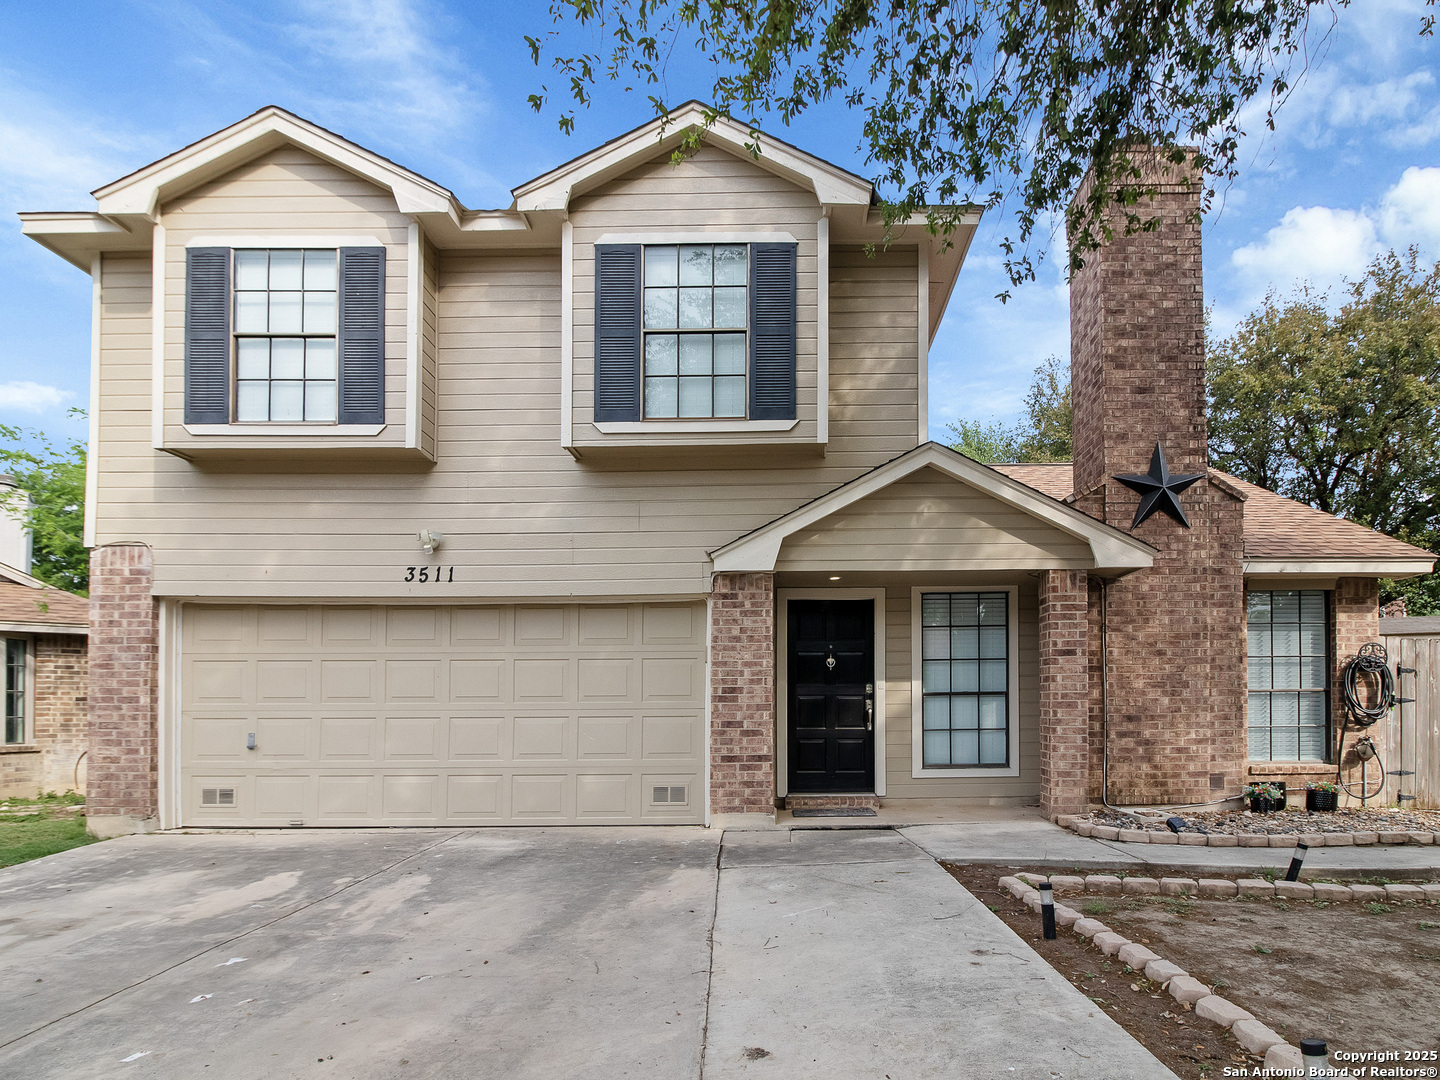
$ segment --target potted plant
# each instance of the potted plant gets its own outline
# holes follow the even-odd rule
[[[1320,811],[1324,812],[1335,811],[1338,806],[1339,787],[1335,782],[1327,781],[1311,781],[1306,784],[1306,808],[1308,812]]]
[[[1283,784],[1273,783],[1252,783],[1245,786],[1244,795],[1249,800],[1251,811],[1258,813],[1265,813],[1284,809],[1286,804],[1286,792]]]

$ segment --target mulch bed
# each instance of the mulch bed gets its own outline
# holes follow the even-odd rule
[[[1309,813],[1303,810],[1286,810],[1263,813],[1240,810],[1172,815],[1184,818],[1185,826],[1181,831],[1236,835],[1256,833],[1290,835],[1313,833],[1394,832],[1440,832],[1440,811],[1375,808],[1344,808],[1333,811]],[[1165,823],[1170,814],[1140,816],[1109,811],[1099,811],[1079,820],[1098,825],[1163,833],[1169,831]]]

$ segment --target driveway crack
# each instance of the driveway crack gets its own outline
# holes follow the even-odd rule
[[[708,1046],[708,1035],[715,963],[715,929],[718,918],[718,898],[723,862],[723,852],[725,835],[722,831],[716,850],[715,879],[715,890],[713,899],[711,924],[707,936],[709,954],[704,1020],[702,1026],[699,1069],[699,1080],[704,1080],[705,1064],[705,1057]]]
[[[0,1048],[8,1047],[65,1020],[78,1015],[128,991],[144,984],[216,950],[237,942],[293,916],[299,914],[348,890],[387,872],[404,863],[425,854],[463,834],[465,830],[455,832],[436,842],[398,859],[364,876],[349,882],[309,902],[235,935],[212,944],[186,957],[76,1009],[70,1011],[0,1043]],[[707,1022],[708,1018],[708,996],[707,992]]]

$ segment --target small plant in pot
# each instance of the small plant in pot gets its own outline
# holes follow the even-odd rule
[[[1326,812],[1335,811],[1338,807],[1339,788],[1335,782],[1325,781],[1313,781],[1306,784],[1306,809],[1310,812],[1319,811]]]
[[[1261,813],[1283,810],[1286,804],[1286,792],[1283,784],[1273,783],[1252,783],[1245,786],[1244,795],[1249,801],[1252,812]]]

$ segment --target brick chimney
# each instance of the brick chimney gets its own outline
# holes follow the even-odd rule
[[[1123,211],[1113,211],[1115,238],[1090,256],[1070,285],[1075,502],[1078,508],[1151,544],[1160,551],[1152,568],[1091,588],[1091,797],[1119,804],[1189,803],[1236,794],[1245,780],[1245,666],[1242,558],[1243,500],[1228,485],[1207,475],[1203,299],[1199,212],[1202,183],[1149,154],[1140,164],[1159,192],[1132,209],[1143,218],[1159,217],[1155,229],[1125,236]],[[1134,525],[1140,494],[1113,477],[1149,473],[1157,442],[1171,474],[1206,474],[1176,496],[1190,527],[1159,511]],[[1108,791],[1101,788],[1102,731],[1109,762]],[[1100,647],[1102,610],[1105,626],[1104,672]]]

